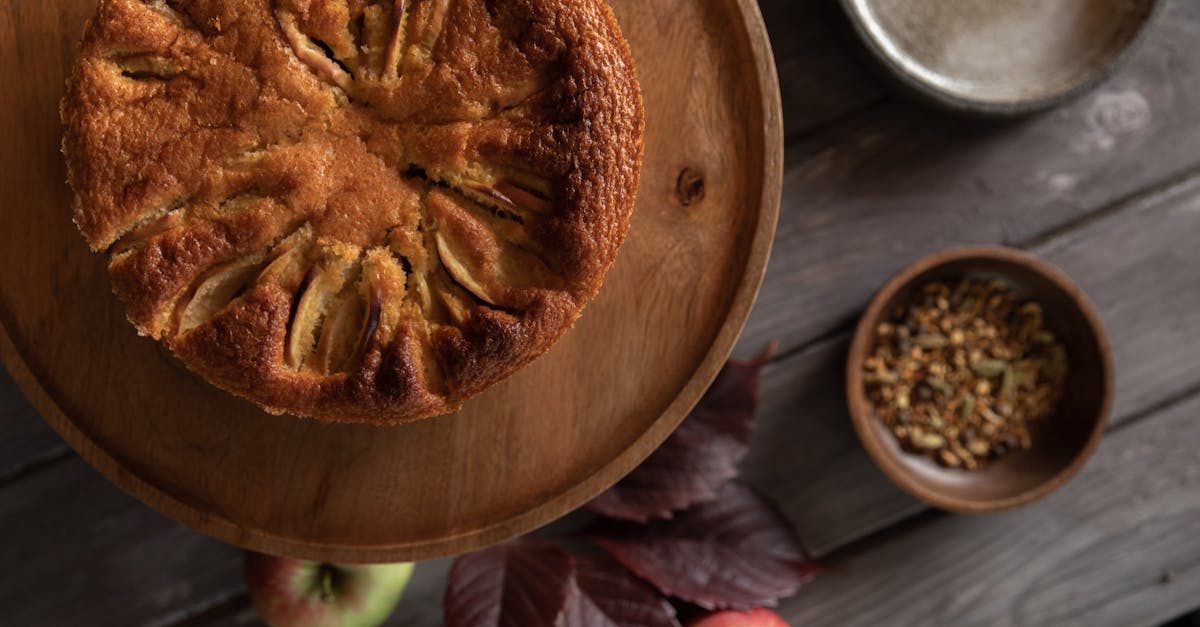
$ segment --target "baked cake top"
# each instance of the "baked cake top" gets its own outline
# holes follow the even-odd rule
[[[165,342],[187,365],[210,381],[269,409],[333,421],[396,423],[446,413],[543,353],[574,321],[598,289],[624,238],[638,184],[642,146],[642,107],[630,54],[608,7],[598,0],[102,0],[87,29],[63,107],[64,144],[75,201],[74,218],[91,248],[107,253],[114,287],[138,331]]]

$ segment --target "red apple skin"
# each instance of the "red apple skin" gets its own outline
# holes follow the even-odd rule
[[[375,627],[386,620],[397,604],[411,574],[413,564],[358,565],[352,566],[331,565],[266,555],[247,551],[245,561],[245,577],[252,601],[261,618],[272,627]],[[321,571],[323,567],[336,571],[331,595],[323,592]]]
[[[787,623],[773,611],[763,608],[747,611],[719,611],[707,615],[690,623],[688,627],[790,627]]]

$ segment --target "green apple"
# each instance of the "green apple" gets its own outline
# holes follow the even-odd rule
[[[398,603],[412,573],[413,563],[365,565],[338,565],[271,556],[247,551],[245,561],[245,575],[249,592],[257,612],[270,627],[376,627],[388,618]]]

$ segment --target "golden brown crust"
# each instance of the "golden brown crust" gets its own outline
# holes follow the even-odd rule
[[[597,0],[102,0],[86,32],[63,106],[64,138],[76,223],[93,250],[108,252],[114,287],[138,331],[164,342],[204,378],[267,409],[327,420],[390,424],[446,413],[543,353],[570,327],[599,288],[628,227],[641,166],[643,114],[631,56],[607,5]]]

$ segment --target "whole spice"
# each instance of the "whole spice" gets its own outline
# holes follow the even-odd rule
[[[1031,447],[1030,425],[1053,414],[1061,395],[1068,367],[1066,349],[1044,325],[1043,307],[1034,302],[1022,302],[1011,288],[999,280],[962,279],[957,281],[934,281],[921,286],[876,329],[875,351],[864,361],[866,392],[878,415],[906,450],[927,456],[946,467],[974,470],[1010,451]]]

